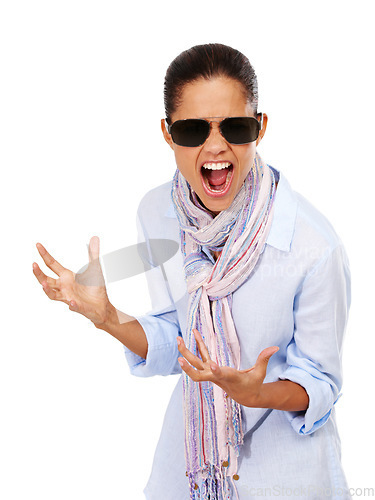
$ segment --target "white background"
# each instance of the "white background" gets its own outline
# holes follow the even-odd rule
[[[165,409],[177,377],[142,379],[130,376],[121,344],[106,333],[95,329],[85,318],[69,311],[66,305],[48,300],[32,273],[32,261],[42,264],[34,244],[39,241],[65,266],[76,271],[87,262],[87,243],[92,235],[100,235],[102,254],[136,243],[135,212],[142,195],[151,188],[172,178],[175,168],[173,155],[160,134],[160,120],[163,116],[163,78],[169,62],[183,50],[199,43],[218,42],[229,44],[247,54],[259,77],[260,110],[269,113],[269,127],[259,150],[265,161],[283,171],[290,183],[328,217],[345,244],[351,264],[353,301],[345,344],[343,396],[336,406],[342,443],[343,462],[350,488],[375,487],[373,472],[373,352],[374,348],[373,301],[373,197],[374,173],[373,136],[374,98],[372,1],[320,1],[144,2],[107,1],[7,1],[3,1],[0,8],[1,232],[1,400],[0,495],[2,499],[139,500],[148,477]],[[143,276],[108,286],[111,300],[118,308],[130,314],[141,314],[150,308]]]

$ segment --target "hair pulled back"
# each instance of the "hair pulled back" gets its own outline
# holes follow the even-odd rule
[[[183,52],[174,59],[167,70],[164,82],[164,103],[167,122],[171,124],[171,114],[175,112],[181,101],[182,92],[185,85],[201,78],[209,80],[213,77],[223,76],[236,80],[242,84],[245,96],[252,106],[255,116],[257,112],[258,98],[258,87],[257,78],[254,70],[247,57],[237,50],[225,45],[217,43],[211,43],[209,44],[197,45]]]

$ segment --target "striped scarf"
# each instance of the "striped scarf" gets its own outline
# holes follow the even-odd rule
[[[188,317],[185,344],[192,353],[200,357],[193,331],[195,327],[201,334],[209,352],[210,358],[220,366],[224,365],[240,369],[240,348],[231,312],[232,294],[249,276],[254,268],[264,245],[272,222],[274,196],[276,187],[274,173],[261,159],[257,152],[252,168],[229,208],[219,213],[215,218],[200,204],[195,192],[177,169],[172,182],[172,197],[180,226],[181,248],[184,258],[184,270],[189,296]],[[190,495],[190,500],[228,500],[232,498],[232,491],[237,492],[233,479],[237,479],[237,460],[243,440],[240,405],[229,397],[219,386],[210,382],[195,382],[183,372],[183,388],[185,435],[185,456]],[[214,265],[202,249],[203,245],[211,251],[221,251],[220,257]]]

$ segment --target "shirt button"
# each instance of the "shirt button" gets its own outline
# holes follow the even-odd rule
[[[228,461],[224,461],[222,464],[223,467],[228,467],[229,463]]]
[[[196,484],[195,483],[194,489],[197,490],[198,489],[198,485]]]
[[[237,481],[238,479],[239,481],[239,475],[235,474],[234,476],[233,474],[233,479]]]

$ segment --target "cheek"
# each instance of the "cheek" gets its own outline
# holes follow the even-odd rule
[[[245,146],[237,151],[237,157],[239,164],[241,173],[241,177],[244,179],[250,170],[253,164],[256,153],[256,146],[255,142]]]
[[[183,148],[177,146],[174,151],[176,164],[178,168],[184,177],[187,178],[195,173],[196,169],[197,153],[193,148]]]

